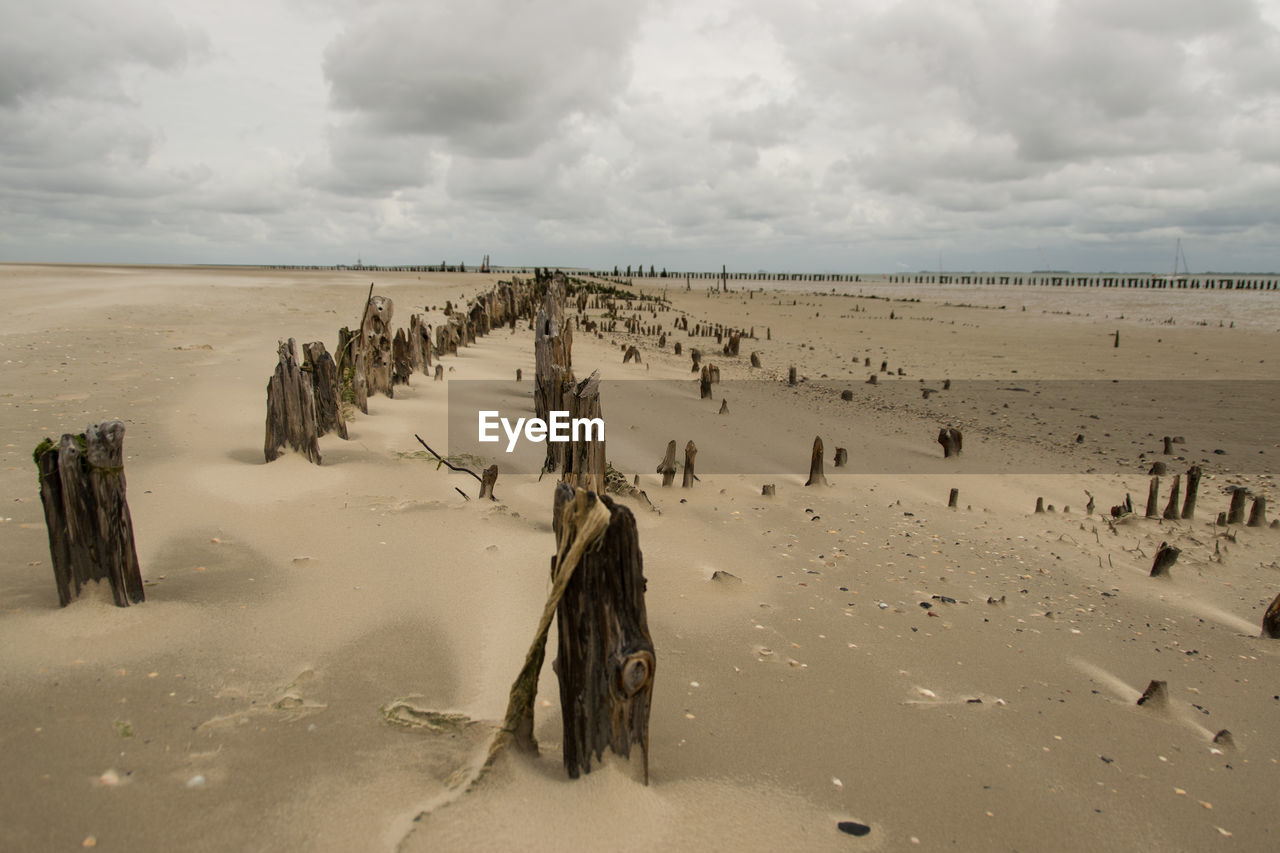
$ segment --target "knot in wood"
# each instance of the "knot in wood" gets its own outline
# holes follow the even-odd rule
[[[652,653],[648,651],[642,650],[628,655],[622,661],[618,671],[618,688],[622,696],[629,698],[634,696],[647,686],[652,681],[654,666],[654,659]]]

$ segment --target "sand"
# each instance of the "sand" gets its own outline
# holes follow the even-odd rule
[[[414,434],[448,447],[448,382],[533,376],[532,332],[500,330],[445,360],[446,383],[423,377],[349,421],[350,442],[326,435],[319,468],[294,455],[262,463],[265,388],[280,337],[335,342],[338,327],[356,323],[371,273],[247,269],[0,266],[3,456],[0,472],[0,738],[0,848],[140,850],[530,850],[1273,849],[1280,828],[1273,805],[1280,782],[1280,642],[1257,639],[1262,612],[1280,589],[1280,530],[1212,526],[1232,484],[1275,498],[1280,406],[1266,391],[1275,373],[1280,307],[1277,294],[850,286],[841,293],[684,291],[683,282],[639,281],[697,321],[756,327],[737,360],[709,354],[724,376],[713,401],[699,403],[686,348],[718,352],[713,339],[575,336],[576,372],[602,371],[610,461],[645,489],[657,512],[635,502],[657,661],[647,788],[634,766],[610,756],[583,780],[564,777],[553,637],[536,710],[540,757],[505,756],[471,794],[451,784],[482,755],[547,595],[552,483],[504,473],[494,503],[463,499],[477,484],[421,458]],[[126,478],[148,602],[118,610],[100,588],[59,609],[30,451],[38,441],[111,416],[126,421]],[[1112,528],[1100,515],[1130,492],[1140,511],[1162,434],[1180,434],[1169,475],[1198,462],[1205,469],[1195,521],[1130,520]],[[372,273],[403,326],[412,310],[466,300],[497,276]],[[662,489],[653,469],[670,439],[698,442],[700,482],[692,490]],[[1102,393],[1112,379],[1166,382],[1156,407]],[[824,437],[830,488],[804,488],[813,435]],[[965,429],[965,455],[944,461],[934,438],[945,421]],[[1183,548],[1170,579],[1146,577],[1160,541]],[[1167,707],[1135,705],[1150,679],[1168,681]],[[461,715],[431,728],[405,708]],[[635,385],[638,404],[617,398],[627,379],[680,381]],[[836,445],[850,449],[850,474],[830,467]],[[638,344],[644,363],[621,364],[621,344]],[[861,838],[839,832],[840,820],[871,827]],[[865,385],[884,359],[892,374]],[[790,364],[806,381],[785,385]],[[1056,512],[1032,513],[1038,496]],[[1235,745],[1211,742],[1225,727]]]

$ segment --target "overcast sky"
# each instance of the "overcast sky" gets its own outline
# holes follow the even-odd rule
[[[976,269],[1172,270],[1177,237],[1193,270],[1280,270],[1280,0],[697,0],[455,0],[0,0],[0,261],[263,263],[478,263],[487,252],[495,264],[648,265],[678,269],[853,271]]]

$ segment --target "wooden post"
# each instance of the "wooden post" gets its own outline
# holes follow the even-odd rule
[[[478,497],[482,499],[487,496],[492,500],[496,501],[496,497],[493,492],[499,472],[497,464],[492,464],[483,471],[480,490]]]
[[[682,345],[680,342],[676,342],[673,349],[674,355],[678,356],[682,355]]]
[[[794,366],[790,366],[788,374],[788,384],[794,387],[797,383],[797,368]]]
[[[685,457],[682,481],[682,488],[692,488],[695,479],[694,463],[697,451],[696,444],[691,440],[686,444],[685,451]]]
[[[274,461],[287,445],[300,452],[316,465],[321,463],[318,440],[315,392],[311,379],[303,376],[297,360],[296,343],[291,337],[287,342],[280,342],[278,346],[278,363],[267,389],[267,411],[264,455],[267,462]]]
[[[1267,523],[1266,518],[1266,500],[1265,496],[1259,495],[1254,498],[1247,524],[1248,527],[1265,527]]]
[[[58,444],[46,438],[32,454],[40,474],[41,494],[60,606],[66,606],[90,580],[108,579],[115,605],[123,607],[145,600],[127,499],[122,446],[125,428],[121,421],[112,420],[90,425],[82,435],[64,434]]]
[[[1275,598],[1265,612],[1262,622],[1261,638],[1280,639],[1280,593]]]
[[[1150,481],[1149,490],[1145,512],[1145,517],[1150,518],[1154,518],[1158,517],[1158,500],[1159,480],[1159,476],[1153,476]]]
[[[1179,475],[1175,475],[1168,502],[1163,514],[1163,519],[1168,520],[1176,520],[1180,518],[1179,504],[1180,500],[1180,479]]]
[[[1226,520],[1226,524],[1238,524],[1243,523],[1245,506],[1248,494],[1246,489],[1239,487],[1233,489],[1230,504]]]
[[[722,402],[718,414],[723,415],[729,413],[729,409],[727,403],[727,398],[722,398]]]
[[[563,752],[565,767],[571,779],[591,770],[592,755],[601,760],[605,748],[626,759],[635,745],[641,749],[646,785],[648,781],[648,724],[656,664],[653,643],[649,632],[644,597],[646,583],[634,516],[629,509],[600,494],[592,495],[560,483],[555,488],[553,527],[560,542],[570,513],[577,507],[599,500],[608,510],[611,518],[597,545],[584,551],[557,607],[559,649],[554,666],[559,681],[563,726]],[[553,582],[569,548],[565,545],[552,561]]]
[[[820,437],[815,437],[811,453],[811,465],[809,477],[804,486],[819,485],[828,485],[823,469],[823,443]]]
[[[1182,520],[1189,520],[1194,518],[1199,483],[1202,471],[1198,465],[1192,465],[1186,473],[1186,493],[1181,514]]]
[[[442,364],[437,363],[434,368],[434,377],[433,381],[443,381],[444,373]]]
[[[754,351],[750,353],[750,364],[752,368],[761,368],[761,362],[758,353]]]
[[[641,363],[640,353],[637,347],[631,344],[626,350],[624,354],[623,363],[625,364],[634,359],[637,363]]]
[[[557,273],[548,285],[535,322],[535,415],[548,422],[550,411],[569,411],[568,397],[572,395],[573,381],[571,361],[572,333],[564,321],[564,277]],[[548,441],[544,470],[550,472],[563,471],[566,459],[565,443]]]
[[[516,373],[516,381],[521,383],[522,379],[522,370],[519,368],[517,368]]]
[[[878,385],[878,376],[875,374],[871,374],[865,384]]]
[[[408,385],[413,369],[411,361],[409,341],[403,328],[397,330],[392,342],[392,372],[391,381],[392,385]]]
[[[951,390],[951,379],[948,378],[944,380],[943,386],[943,390]]]
[[[600,433],[587,427],[580,435],[572,436],[564,457],[563,482],[603,495],[605,491],[606,447],[604,437],[594,438]],[[568,409],[572,421],[583,419],[598,419],[603,422],[600,400],[599,375],[596,370],[589,377],[570,390],[568,397]]]
[[[357,369],[363,367],[368,395],[372,395],[380,392],[389,397],[394,397],[392,378],[393,372],[392,334],[390,326],[394,311],[394,303],[390,298],[379,295],[369,298],[367,314],[364,319],[360,344],[360,357],[357,361]]]
[[[1163,437],[1163,455],[1172,455],[1172,441],[1171,437],[1167,435]]]
[[[1043,497],[1037,497],[1036,502],[1034,513],[1045,513],[1044,501]]]
[[[1167,574],[1178,558],[1180,554],[1180,549],[1169,546],[1167,542],[1162,542],[1156,553],[1149,576],[1154,577],[1161,576]]]
[[[847,460],[847,452],[846,448],[840,447],[835,448],[834,463],[834,467],[838,468],[845,467]]]
[[[962,435],[960,431],[954,428],[945,427],[940,429],[937,441],[943,447],[944,453],[944,458],[948,458],[960,455],[962,451]]]
[[[336,364],[320,341],[303,344],[303,372],[309,376],[312,383],[316,409],[316,422],[317,436],[321,436],[334,431],[343,439],[349,438],[342,410],[341,392]]]
[[[948,501],[948,508],[957,508],[957,505],[959,492],[958,488],[951,488],[950,491]]]
[[[700,399],[707,399],[711,398],[711,384],[709,368],[705,365],[701,368],[699,388],[700,386]]]
[[[766,496],[771,497],[776,495],[776,488],[775,484],[764,484],[762,487],[762,496]]]
[[[673,439],[668,443],[665,455],[656,468],[656,472],[663,475],[662,487],[670,487],[674,479],[676,470],[675,458],[677,450],[677,441]]]

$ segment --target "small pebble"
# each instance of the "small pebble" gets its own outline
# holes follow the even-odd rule
[[[197,774],[186,781],[186,787],[190,789],[204,787],[206,783],[206,778],[202,775]]]
[[[109,769],[99,776],[99,783],[104,786],[111,787],[117,786],[119,784],[120,780],[118,773],[113,769]]]

